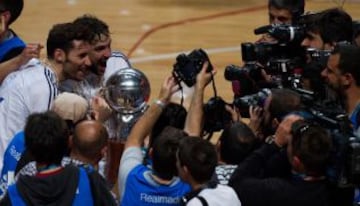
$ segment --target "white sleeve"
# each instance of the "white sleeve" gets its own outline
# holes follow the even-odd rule
[[[104,84],[108,78],[117,71],[121,69],[132,67],[126,56],[123,54],[119,52],[114,52],[110,58],[107,61],[106,69],[104,75]]]
[[[120,201],[121,202],[125,189],[126,184],[126,180],[130,172],[137,166],[141,164],[142,164],[143,159],[143,155],[140,147],[130,147],[125,150],[122,155],[120,163],[118,178],[118,185],[119,189]]]
[[[25,124],[26,119],[29,114],[29,110],[25,107],[25,102],[21,85],[19,85],[19,82],[14,82],[15,84],[10,87],[8,87],[0,93],[0,98],[2,99],[0,103],[0,143],[1,141],[0,148],[0,168],[2,168],[3,158],[4,153],[13,136],[18,132],[22,130]]]
[[[199,199],[195,197],[191,199],[186,205],[187,206],[203,206],[203,205]]]

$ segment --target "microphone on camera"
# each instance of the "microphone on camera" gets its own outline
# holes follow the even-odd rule
[[[267,26],[262,26],[257,28],[254,30],[254,34],[255,34],[257,35],[266,33],[274,26],[270,25],[265,25]]]

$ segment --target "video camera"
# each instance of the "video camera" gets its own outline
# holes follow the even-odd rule
[[[302,69],[305,62],[305,51],[303,47],[301,47],[301,42],[305,36],[305,28],[302,26],[293,26],[285,24],[274,24],[260,27],[254,30],[254,34],[262,34],[267,33],[273,37],[277,41],[252,43],[248,42],[241,43],[241,56],[245,66],[228,65],[225,69],[224,78],[232,82],[233,90],[236,98],[252,94],[259,91],[259,88],[284,88],[282,87],[296,88],[300,87]],[[261,70],[265,70],[267,74],[272,75],[274,81],[270,83],[264,77]]]
[[[312,61],[318,62],[324,69],[326,67],[328,59],[331,54],[332,51],[330,50],[321,50],[314,48],[307,48],[307,55],[308,53]]]
[[[306,119],[311,120],[322,126],[329,131],[333,141],[333,151],[331,155],[330,166],[327,172],[327,176],[330,181],[340,187],[359,186],[360,184],[360,141],[359,137],[354,136],[349,118],[345,113],[338,105],[330,103],[326,104],[316,104],[316,99],[313,92],[301,89],[294,90],[300,94],[302,103],[304,106],[304,110],[298,114]]]

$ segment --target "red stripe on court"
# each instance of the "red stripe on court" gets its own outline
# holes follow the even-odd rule
[[[130,58],[136,49],[141,45],[143,41],[153,33],[154,33],[162,29],[174,26],[178,26],[184,24],[200,21],[213,19],[216,18],[234,15],[240,14],[257,11],[265,9],[267,9],[267,5],[260,5],[262,6],[258,6],[247,8],[237,10],[218,13],[206,16],[201,17],[197,17],[185,19],[173,22],[171,22],[159,25],[155,27],[154,27],[143,34],[141,36],[130,50],[127,56]]]

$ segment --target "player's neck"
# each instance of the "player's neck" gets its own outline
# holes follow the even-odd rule
[[[44,65],[48,67],[50,69],[55,73],[56,77],[58,83],[64,80],[65,79],[63,75],[62,68],[63,70],[63,65],[58,63],[54,60],[46,58],[42,61]]]

